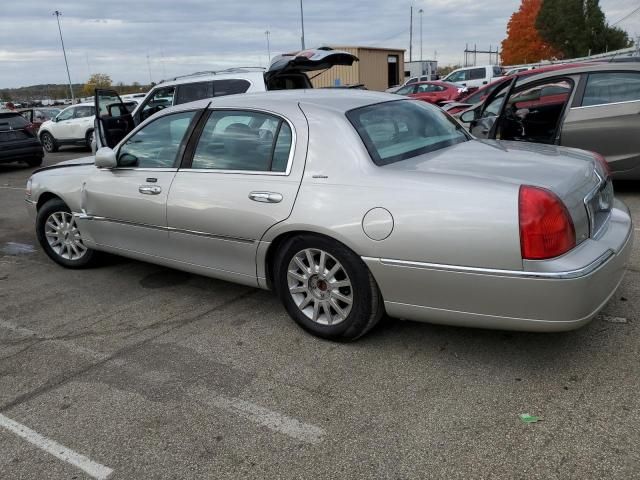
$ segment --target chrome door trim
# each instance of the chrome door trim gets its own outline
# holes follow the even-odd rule
[[[280,203],[283,199],[282,194],[276,192],[260,191],[253,191],[249,193],[248,198],[254,201],[264,203]]]
[[[584,109],[606,106],[615,105],[623,105],[633,103],[640,103],[640,99],[638,100],[633,100],[614,102],[607,103],[603,103],[591,105],[579,106],[570,108],[573,110]]]
[[[180,233],[210,238],[227,241],[231,241],[239,243],[252,244],[256,242],[256,240],[247,238],[226,236],[225,235],[208,233],[204,232],[171,227],[154,225],[115,219],[83,213],[73,213],[74,217],[78,220],[115,223],[125,225],[147,228],[165,231],[168,233]]]
[[[543,272],[511,270],[496,269],[442,264],[422,262],[418,262],[384,258],[362,257],[363,261],[377,261],[386,266],[424,269],[455,272],[456,273],[462,273],[488,275],[508,277],[529,278],[562,279],[573,279],[582,277],[590,274],[599,268],[611,258],[614,254],[613,250],[608,250],[591,263],[581,268],[573,270],[556,272]]]

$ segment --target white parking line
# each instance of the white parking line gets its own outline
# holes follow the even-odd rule
[[[20,190],[24,191],[26,189],[23,187],[18,187],[4,186],[0,186],[1,189],[5,189]]]
[[[99,480],[107,479],[113,472],[113,470],[105,466],[91,460],[85,456],[65,447],[58,443],[41,435],[25,426],[1,414],[0,415],[0,426],[16,434],[42,450],[43,450],[59,459],[76,467],[83,471],[93,478]]]
[[[310,444],[317,444],[323,441],[326,434],[325,430],[317,426],[302,422],[292,417],[287,416],[253,403],[236,397],[227,397],[219,395],[212,396],[210,391],[203,391],[197,398],[206,398],[205,402],[213,406],[237,415],[273,431]],[[66,340],[59,340],[49,335],[41,335],[27,328],[21,327],[9,321],[0,320],[0,326],[22,335],[35,337],[42,340],[58,341],[71,351],[92,357],[97,360],[106,360],[109,356]],[[122,368],[131,368],[123,358],[112,358],[108,360]]]
[[[294,418],[281,414],[247,401],[237,398],[229,398],[218,396],[209,399],[209,402],[216,407],[235,413],[253,422],[290,437],[307,443],[316,444],[321,442],[326,433],[322,428],[309,424],[301,422]]]

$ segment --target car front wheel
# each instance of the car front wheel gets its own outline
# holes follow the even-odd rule
[[[313,334],[328,339],[342,341],[354,340],[364,335],[377,324],[384,312],[381,294],[374,279],[366,266],[358,256],[341,244],[327,238],[311,235],[303,235],[289,240],[280,250],[276,259],[274,279],[278,293],[288,313],[301,327]]]
[[[61,199],[50,199],[38,211],[36,222],[36,232],[38,240],[45,252],[53,261],[67,268],[83,268],[89,266],[95,262],[98,253],[85,245],[72,213],[66,204]]]
[[[57,151],[58,147],[53,136],[48,132],[43,132],[40,137],[40,140],[44,148],[47,153],[52,153]]]

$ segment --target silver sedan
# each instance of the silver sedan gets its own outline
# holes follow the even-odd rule
[[[578,328],[591,320],[618,288],[630,253],[633,229],[627,208],[614,195],[603,157],[576,149],[520,143],[475,140],[461,126],[434,106],[384,93],[320,90],[237,95],[167,108],[126,133],[126,109],[107,107],[97,134],[103,146],[94,157],[41,169],[28,180],[26,201],[42,248],[54,261],[70,269],[88,266],[104,251],[277,292],[290,316],[303,328],[326,339],[353,340],[371,330],[385,312],[393,317],[460,326],[534,331],[560,331]]]

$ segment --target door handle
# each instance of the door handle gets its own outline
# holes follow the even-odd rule
[[[267,203],[278,203],[282,201],[283,197],[280,193],[269,192],[259,191],[254,191],[249,194],[249,198],[254,201],[258,202]]]
[[[155,195],[160,194],[162,190],[160,186],[154,185],[142,185],[138,187],[141,194],[151,195]]]

